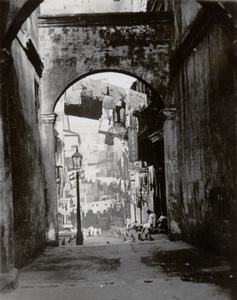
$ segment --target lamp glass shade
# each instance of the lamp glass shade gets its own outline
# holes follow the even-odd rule
[[[78,148],[77,146],[76,151],[72,156],[73,169],[75,170],[79,170],[81,167],[82,159],[82,155],[78,152]]]

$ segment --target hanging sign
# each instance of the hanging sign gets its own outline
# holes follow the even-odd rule
[[[130,162],[133,162],[138,161],[138,144],[137,131],[138,130],[129,128],[128,131],[128,136],[129,154],[129,158]]]

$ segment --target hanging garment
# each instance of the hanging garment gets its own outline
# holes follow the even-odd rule
[[[103,99],[103,105],[102,103],[103,108],[107,109],[108,110],[114,109],[115,106],[114,103],[113,97],[109,95],[105,95]]]
[[[152,166],[150,166],[148,167],[149,171],[149,181],[150,189],[151,191],[153,187],[154,173],[154,167]]]
[[[69,115],[74,116],[87,118],[92,119],[99,120],[101,116],[102,106],[102,101],[101,101],[97,98],[95,99],[89,95],[88,96],[85,92],[81,92],[81,105],[74,105],[65,103],[64,107],[64,111],[65,115]]]
[[[105,139],[105,144],[109,145],[110,146],[114,145],[114,138],[112,137],[106,136]]]
[[[135,130],[139,131],[138,128],[138,118],[134,116],[134,110],[133,108],[129,110],[130,122],[129,121],[131,129],[137,129]]]
[[[118,105],[119,101],[124,100],[126,96],[126,89],[112,85],[109,86],[110,95],[114,96],[113,97],[114,103],[116,105]]]
[[[125,108],[126,110],[126,104],[123,100],[121,104],[121,105],[115,107],[114,114],[114,121],[115,123],[119,123],[123,125],[125,125],[126,115]]]
[[[141,198],[137,196],[137,207],[141,209],[142,209],[142,198]]]
[[[147,107],[147,95],[143,93],[142,93],[129,89],[127,94],[126,97],[126,102],[128,107],[131,108],[135,109],[135,110],[143,107]]]
[[[77,105],[81,105],[81,96],[82,88],[79,90],[80,89],[74,90],[74,88],[72,87],[68,89],[65,93],[65,102],[68,104]]]
[[[106,96],[107,90],[107,83],[103,82],[100,80],[96,80],[90,79],[90,84],[91,88],[93,91],[93,96],[100,97],[98,98],[103,98],[104,96],[105,94]]]
[[[106,120],[106,119],[111,121],[112,123],[113,119],[113,109],[108,109],[102,108],[102,114],[101,118],[102,120]]]

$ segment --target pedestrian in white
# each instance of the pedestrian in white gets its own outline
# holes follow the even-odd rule
[[[131,226],[131,220],[129,216],[128,215],[125,221],[125,226],[127,227],[127,231],[129,231]]]
[[[150,225],[149,228],[149,233],[155,233],[156,231],[156,226],[157,218],[155,213],[148,209],[147,211],[148,217],[148,221],[146,222]],[[147,234],[148,228],[146,228],[146,230],[145,234]],[[144,233],[145,228],[143,231]]]

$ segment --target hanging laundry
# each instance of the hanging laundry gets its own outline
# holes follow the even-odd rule
[[[139,172],[136,172],[134,178],[135,176],[135,186],[138,191],[140,188],[140,179]]]
[[[126,96],[126,89],[124,89],[124,88],[112,85],[109,85],[109,89],[110,95],[114,96],[113,97],[113,100],[115,105],[119,105],[117,104],[121,101],[125,101],[124,100]]]
[[[113,127],[114,129],[114,131],[120,138],[127,139],[127,130],[122,124],[116,123],[115,123]]]
[[[102,111],[101,121],[102,120],[106,120],[106,119],[110,121],[111,123],[113,120],[113,109],[105,109],[103,106]]]
[[[125,125],[126,115],[125,111],[126,105],[126,104],[123,100],[120,106],[116,106],[114,112],[114,122],[117,123],[121,123],[119,124]]]
[[[133,108],[134,109],[138,109],[144,107],[144,106],[147,107],[147,95],[143,93],[142,93],[129,89],[126,96],[126,102],[129,109]]]
[[[79,88],[78,90],[74,90],[73,87],[69,88],[65,93],[65,102],[68,104],[77,105],[81,105],[81,97],[82,87],[79,91]]]
[[[109,95],[105,95],[103,99],[103,105],[102,103],[103,108],[107,109],[108,110],[114,109],[115,107],[113,97]]]
[[[138,118],[134,116],[134,110],[132,107],[129,111],[130,123],[129,121],[131,129],[136,129],[138,132]]]
[[[93,91],[93,95],[96,97],[102,98],[103,97],[107,94],[107,83],[100,81],[102,80],[97,80],[89,79],[90,81],[90,86]]]
[[[141,209],[142,209],[142,197],[141,199],[138,195],[137,198],[137,207]]]
[[[99,129],[98,132],[99,133],[101,134],[105,134],[106,138],[105,136],[105,144],[110,145],[108,146],[114,145],[114,137],[120,137],[115,133],[114,132],[113,127],[111,127],[107,130],[109,131],[103,131]]]
[[[94,99],[90,94],[88,95],[85,91],[81,93],[81,105],[74,105],[66,103],[65,103],[64,107],[64,111],[65,115],[69,115],[74,116],[87,118],[92,119],[99,120],[101,116],[102,106],[102,102],[98,98]]]
[[[154,175],[154,167],[152,166],[150,166],[148,167],[149,171],[149,181],[150,189],[151,191],[153,187]]]
[[[86,86],[85,88],[84,86],[81,93],[81,100],[85,100],[84,101],[93,99],[93,92],[91,90],[87,90]]]
[[[110,146],[114,145],[114,138],[112,137],[106,136],[105,139],[105,145],[106,143],[109,147]]]
[[[125,181],[123,180],[121,180],[121,191],[124,192],[125,192]]]

